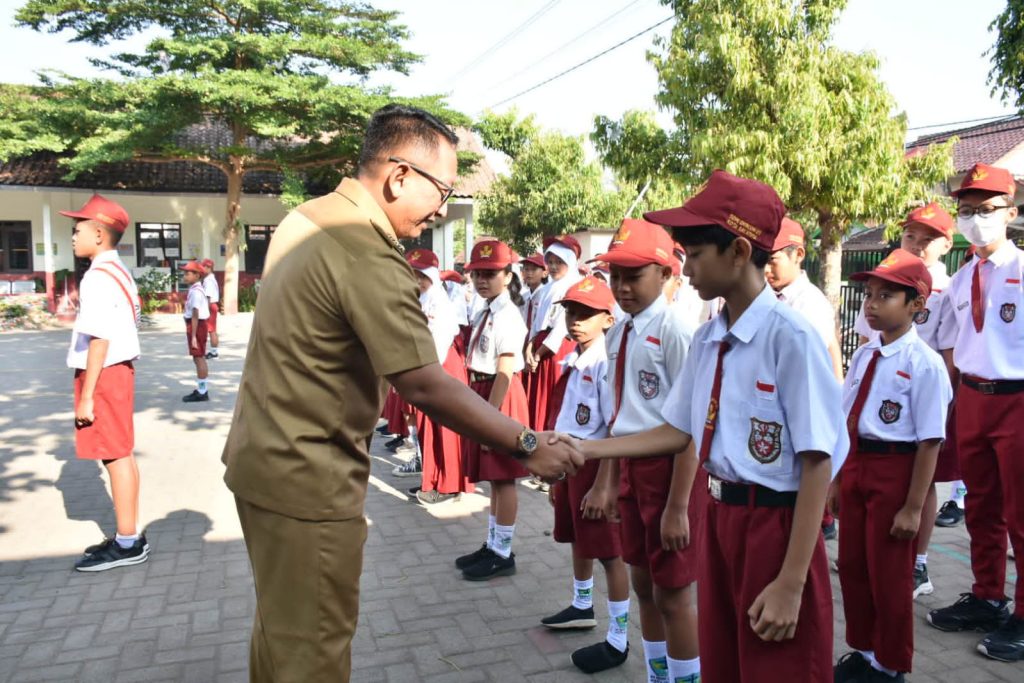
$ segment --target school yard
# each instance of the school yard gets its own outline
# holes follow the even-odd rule
[[[180,397],[192,390],[194,377],[177,316],[161,317],[141,334],[144,358],[137,364],[136,450],[142,475],[141,515],[153,553],[147,564],[95,574],[78,574],[70,567],[83,548],[113,529],[111,502],[97,463],[74,460],[69,372],[64,366],[68,331],[0,334],[0,645],[0,681],[188,681],[197,683],[246,681],[247,644],[254,603],[249,567],[231,496],[222,483],[221,447],[228,429],[251,317],[222,318],[222,358],[211,362],[211,403],[183,404]],[[503,682],[640,681],[644,679],[635,606],[631,634],[633,652],[625,666],[592,678],[575,671],[569,660],[570,651],[603,637],[605,611],[601,575],[597,578],[599,626],[595,632],[570,635],[545,632],[537,620],[565,606],[571,585],[570,556],[550,539],[551,513],[545,496],[523,486],[515,545],[519,574],[484,584],[464,583],[451,565],[454,556],[478,547],[486,522],[486,499],[478,494],[427,509],[403,494],[415,481],[391,476],[395,460],[376,439],[367,511],[371,524],[362,581],[362,613],[353,653],[354,681],[499,681]],[[927,608],[948,604],[971,586],[966,532],[937,529],[929,560],[936,593],[919,603],[914,683],[1024,680],[1024,664],[1008,665],[988,660],[974,652],[976,634],[943,634],[923,622]],[[836,655],[844,653],[838,583],[832,575],[837,618]]]

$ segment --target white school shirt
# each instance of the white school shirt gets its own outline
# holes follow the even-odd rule
[[[208,319],[210,314],[209,303],[201,283],[197,282],[189,287],[184,309],[184,317],[186,321],[191,319],[193,310],[196,309],[199,320],[204,320]]]
[[[433,338],[439,361],[443,364],[455,337],[460,332],[454,308],[446,293],[440,285],[435,283],[425,292],[421,293],[419,298],[422,311],[426,317],[428,328]]]
[[[95,256],[79,287],[79,310],[74,324],[66,362],[69,368],[86,369],[89,343],[94,338],[107,340],[109,344],[103,367],[137,359],[140,355],[137,322],[141,309],[137,288],[131,275],[119,258],[116,250],[108,250]]]
[[[613,436],[629,435],[655,428],[663,423],[661,411],[684,366],[694,335],[694,328],[669,306],[665,297],[660,295],[646,309],[634,316],[627,314],[613,326],[606,337],[609,406],[607,410],[610,420],[614,412],[616,381],[616,361],[627,322],[633,324],[627,344],[624,376],[620,409],[610,430]]]
[[[608,433],[608,422],[610,415],[606,413],[607,407],[612,404],[607,395],[611,390],[605,380],[607,373],[607,354],[603,339],[597,339],[582,355],[576,350],[569,354],[563,362],[563,373],[571,372],[555,426],[556,431],[569,434],[579,439],[604,439]]]
[[[738,483],[759,484],[777,491],[797,491],[803,467],[797,453],[817,450],[831,457],[833,478],[842,465],[850,445],[841,404],[841,387],[834,377],[832,363],[818,334],[802,315],[778,301],[770,285],[765,287],[729,330],[724,313],[698,329],[681,376],[674,384],[662,412],[665,421],[693,438],[696,452],[700,452],[721,340],[729,341],[731,348],[724,354],[718,417],[706,469],[717,478]]]
[[[469,319],[466,298],[466,294],[463,285],[453,282],[443,282],[449,299],[452,304],[453,311],[457,322],[461,327],[469,324]]]
[[[514,355],[513,372],[521,372],[524,366],[523,352],[527,331],[518,309],[506,291],[492,300],[488,306],[474,317],[472,333],[470,339],[470,355],[467,359],[467,369],[476,373],[492,375],[497,373],[498,357],[507,354]],[[479,329],[486,309],[490,311],[483,329]]]
[[[531,333],[531,340],[537,334],[546,330],[550,331],[543,344],[554,354],[558,352],[568,333],[566,325],[564,307],[559,303],[571,287],[583,279],[576,270],[570,270],[559,281],[552,280],[545,286],[540,303],[534,309],[534,318]]]
[[[963,373],[990,380],[1024,380],[1024,265],[1024,252],[1008,241],[983,263],[979,257],[953,275],[947,291],[947,311],[940,324],[939,345],[941,349],[954,348],[954,364]],[[971,309],[971,287],[974,270],[980,267],[982,277],[982,300],[985,310],[984,324],[981,333],[975,331]]]
[[[213,271],[202,279],[202,287],[206,296],[210,303],[218,303],[220,299],[220,289]]]
[[[849,416],[868,365],[875,351],[881,350],[869,391],[858,421],[858,434],[865,438],[894,442],[917,442],[929,439],[944,439],[948,407],[952,397],[952,389],[947,370],[941,356],[926,343],[912,325],[908,332],[892,343],[883,345],[880,336],[857,349],[852,357],[843,387],[843,412]]]
[[[532,304],[535,310],[537,303],[537,294],[543,285],[540,285],[535,291],[525,287],[521,292],[521,296],[523,300],[523,304],[519,308],[521,314],[525,323],[528,327],[532,327],[532,322],[530,318],[530,309]]]
[[[916,315],[914,321],[918,335],[928,346],[936,351],[940,350],[940,326],[949,323],[949,317],[945,317],[946,323],[942,323],[945,313],[945,292],[950,283],[951,279],[947,273],[944,265],[941,261],[928,268],[932,278],[932,290],[926,301],[925,309]],[[870,340],[880,339],[880,332],[871,328],[867,323],[863,303],[855,321],[854,329],[857,334]]]
[[[836,321],[835,310],[823,292],[812,283],[803,271],[795,280],[781,290],[776,293],[778,299],[803,315],[819,334],[827,347],[836,341]]]

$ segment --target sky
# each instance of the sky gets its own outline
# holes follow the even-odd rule
[[[412,34],[407,47],[424,58],[407,76],[391,74],[372,78],[371,84],[392,86],[399,95],[447,94],[452,107],[474,116],[489,108],[502,112],[510,106],[534,115],[543,127],[575,135],[589,134],[596,114],[617,118],[630,109],[656,109],[657,76],[646,58],[656,36],[668,36],[672,21],[525,95],[514,96],[586,60],[670,16],[671,11],[656,0],[521,0],[517,2],[484,2],[464,0],[372,0],[377,7],[397,10]],[[987,27],[1004,6],[1003,0],[974,0],[966,4],[958,0],[851,0],[833,34],[836,45],[854,51],[874,51],[881,60],[880,74],[912,128],[1012,113],[1012,109],[992,96],[986,81],[991,61],[983,54],[995,40]],[[22,0],[0,0],[0,81],[30,83],[38,69],[59,68],[76,75],[96,75],[86,60],[110,50],[68,43],[68,35],[50,35],[13,27],[13,17]],[[910,130],[909,139],[943,129]],[[658,120],[670,127],[671,114],[660,111]],[[127,47],[137,49],[143,44],[137,40]]]

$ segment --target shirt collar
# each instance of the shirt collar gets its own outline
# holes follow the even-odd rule
[[[91,266],[109,262],[115,262],[119,261],[118,251],[114,250],[106,250],[94,256],[91,263]]]
[[[511,302],[510,296],[507,290],[503,292],[503,293],[496,297],[489,303],[488,308],[493,316],[495,314]]]
[[[781,296],[781,300],[791,300],[810,282],[805,272],[801,271],[800,275],[792,282],[777,293]]]
[[[727,309],[713,319],[711,333],[705,342],[720,342],[728,335],[743,343],[749,343],[753,338],[775,306],[781,305],[771,287],[766,283],[761,291],[730,329],[727,326],[725,313]]]
[[[627,317],[627,321],[632,322],[634,331],[639,335],[652,320],[666,309],[668,304],[664,296],[660,295],[645,309],[636,315]]]
[[[880,349],[882,357],[889,357],[894,355],[915,341],[919,336],[914,325],[911,325],[909,331],[892,343],[883,345],[880,334],[866,344],[866,348],[873,350]]]
[[[584,367],[589,367],[599,360],[606,351],[603,339],[597,339],[584,353],[579,353],[578,348],[566,358],[566,367],[571,366],[578,369]]]
[[[361,182],[353,178],[344,178],[334,192],[350,202],[360,210],[367,217],[378,232],[388,241],[390,245],[401,253],[404,253],[404,248],[399,241],[387,216]]]
[[[997,267],[1002,266],[1009,262],[1016,256],[1017,248],[1008,238],[1005,243],[990,256],[987,260]]]

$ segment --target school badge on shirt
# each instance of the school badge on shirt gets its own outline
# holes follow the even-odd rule
[[[896,402],[884,399],[879,410],[879,417],[884,424],[891,424],[895,422],[899,419],[902,409],[902,405]]]
[[[578,424],[582,426],[589,423],[591,415],[591,408],[585,404],[579,403],[577,408],[575,418]]]
[[[762,421],[751,417],[751,429],[748,440],[748,449],[753,458],[762,464],[770,464],[780,457],[782,449],[781,438],[783,426],[779,423]]]
[[[918,325],[922,325],[926,324],[929,318],[930,314],[929,309],[925,308],[915,314],[914,318],[914,322]]]
[[[1012,303],[1004,303],[1000,309],[1000,317],[1004,322],[1009,323],[1015,319],[1016,305]]]
[[[650,400],[654,398],[658,395],[660,388],[660,380],[657,374],[640,370],[639,373],[639,384],[638,388],[641,395],[645,400]]]

